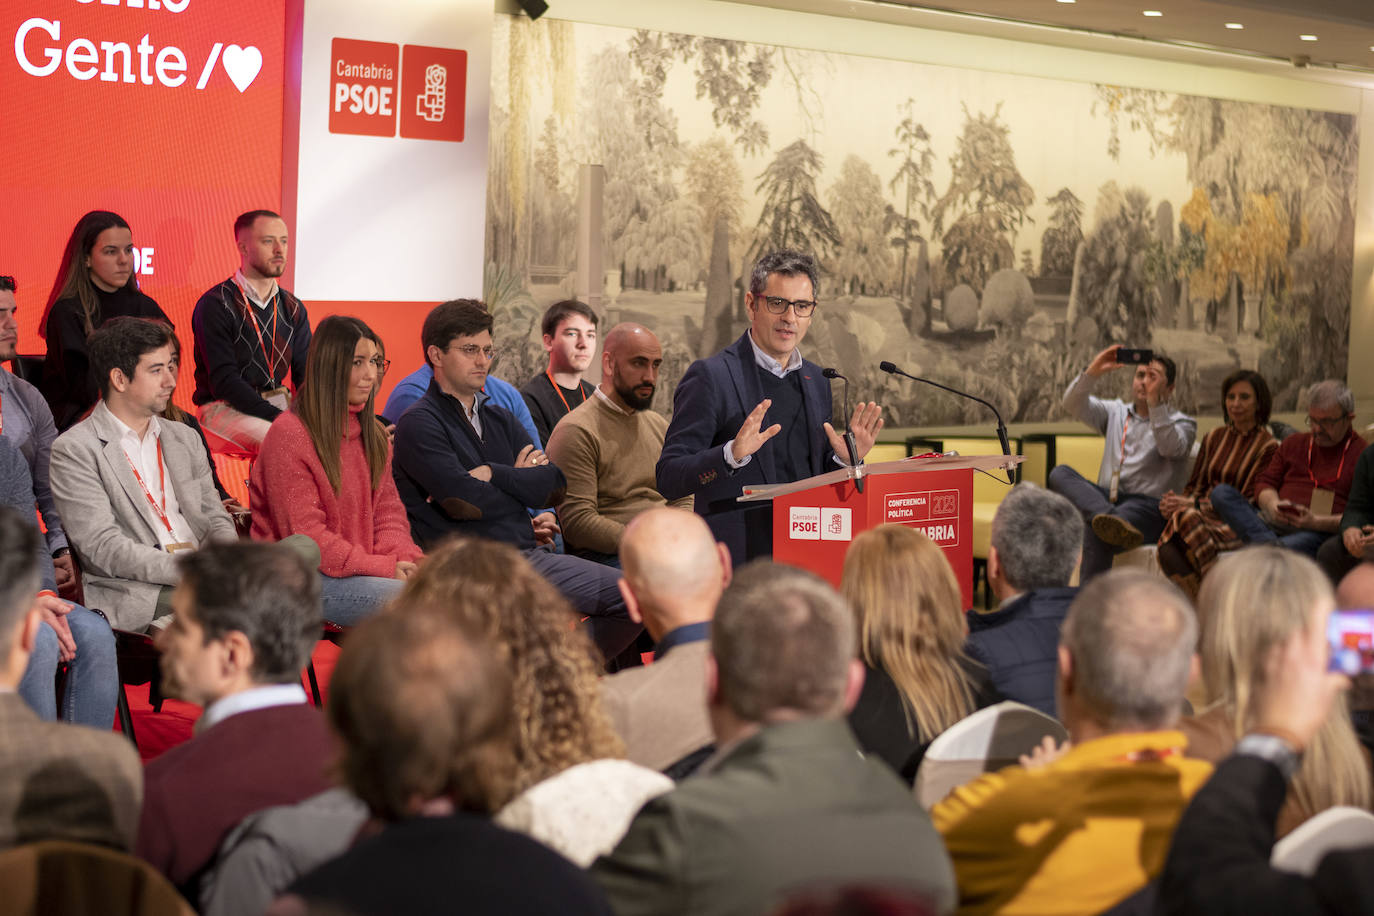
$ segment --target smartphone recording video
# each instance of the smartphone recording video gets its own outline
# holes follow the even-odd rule
[[[1116,351],[1116,362],[1121,365],[1146,365],[1154,359],[1154,355],[1152,349],[1141,349],[1121,347]]]
[[[1330,651],[1330,670],[1339,672],[1353,678],[1360,675],[1374,673],[1374,610],[1368,609],[1335,610],[1329,618],[1327,632]]]

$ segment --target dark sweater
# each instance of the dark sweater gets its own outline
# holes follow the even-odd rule
[[[547,374],[541,373],[529,380],[521,389],[521,393],[528,407],[542,441],[547,443],[553,428],[561,418],[592,396],[596,387],[584,380],[580,381],[578,389],[567,389],[557,386],[557,390]]]
[[[1055,686],[1060,630],[1069,606],[1077,592],[1076,587],[1034,589],[1017,597],[1005,607],[986,613],[967,611],[969,631],[965,647],[967,654],[986,668],[993,685],[1005,698],[1031,706],[1050,716],[1056,716]]]
[[[283,385],[289,369],[292,385],[298,387],[303,379],[311,335],[307,312],[301,301],[280,286],[269,309],[259,310],[248,301],[231,276],[202,295],[197,302],[192,317],[196,386],[192,401],[199,406],[214,401],[224,401],[239,412],[271,422],[281,411],[260,397],[261,391]],[[271,366],[264,352],[264,345],[271,356]]]
[[[761,430],[780,423],[782,430],[780,436],[782,448],[775,453],[782,481],[800,480],[808,476],[810,464],[808,455],[810,434],[806,421],[800,371],[793,371],[780,378],[760,366],[756,366],[763,397],[772,401],[761,423]]]
[[[448,817],[417,817],[387,826],[380,834],[360,841],[353,848],[297,880],[287,891],[310,901],[335,904],[338,911],[363,916],[377,916],[463,913],[467,916],[505,916],[509,914],[566,914],[570,916],[612,916],[603,895],[583,870],[539,842],[496,826],[487,818],[465,812]]]
[[[431,382],[424,396],[402,415],[395,431],[393,474],[417,544],[426,549],[444,537],[457,532],[507,542],[523,550],[536,547],[528,509],[557,505],[567,484],[563,473],[551,463],[529,468],[514,468],[516,457],[531,440],[512,413],[487,401],[478,409],[483,434],[479,439],[459,400],[442,392],[436,382]],[[482,464],[491,468],[491,482],[482,481],[467,473]]]
[[[99,389],[90,369],[85,318],[79,300],[75,298],[63,298],[54,303],[47,317],[45,332],[47,349],[43,372],[42,391],[51,409],[57,429],[63,432],[80,419],[98,401]],[[130,284],[110,293],[97,289],[97,313],[92,316],[92,330],[113,318],[128,316],[158,319],[172,325],[171,321],[155,301]]]

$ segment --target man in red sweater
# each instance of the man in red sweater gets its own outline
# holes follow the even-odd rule
[[[1214,488],[1209,496],[1216,511],[1246,543],[1274,543],[1315,557],[1323,543],[1337,533],[1358,460],[1367,443],[1353,428],[1354,400],[1351,390],[1336,380],[1325,380],[1314,385],[1309,394],[1308,421],[1309,433],[1290,435],[1282,441],[1269,464],[1255,482],[1258,513],[1235,487],[1224,483]]]
[[[173,622],[157,636],[165,691],[205,708],[192,739],[152,761],[145,770],[145,794],[135,851],[169,878],[191,900],[196,900],[202,875],[212,862],[226,834],[248,815],[265,808],[299,802],[330,787],[328,772],[336,751],[322,715],[307,702],[299,677],[321,630],[320,578],[300,555],[279,544],[238,542],[204,547],[179,559],[182,579],[172,595]]]

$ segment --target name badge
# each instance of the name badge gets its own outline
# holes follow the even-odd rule
[[[262,398],[270,404],[280,410],[285,411],[289,409],[290,394],[288,389],[284,387],[278,387],[261,392]]]
[[[1333,514],[1333,508],[1335,495],[1333,491],[1322,488],[1313,489],[1309,504],[1309,509],[1313,515],[1321,516]]]
[[[1121,472],[1119,469],[1112,472],[1110,481],[1109,494],[1108,498],[1111,503],[1115,504],[1118,498]]]
[[[175,542],[164,546],[164,549],[171,554],[175,554],[184,551],[195,551],[195,546],[188,542]]]

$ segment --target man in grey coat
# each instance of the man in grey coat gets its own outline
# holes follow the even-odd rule
[[[56,439],[51,454],[51,485],[71,543],[81,562],[87,605],[103,610],[115,628],[141,632],[170,611],[170,594],[179,577],[173,554],[212,542],[236,540],[236,530],[215,488],[204,448],[194,430],[183,424],[159,420],[177,382],[171,329],[163,323],[139,318],[116,318],[94,332],[88,342],[91,365],[102,395],[89,416]]]
[[[695,776],[644,806],[617,847],[590,870],[619,916],[690,913],[699,916],[767,913],[796,891],[859,884],[907,890],[925,897],[934,913],[949,913],[955,905],[954,878],[943,844],[907,787],[885,766],[863,758],[843,717],[860,693],[864,669],[856,659],[853,619],[842,598],[812,573],[769,563],[754,563],[741,570],[718,603],[706,673],[709,711],[719,751]]]

